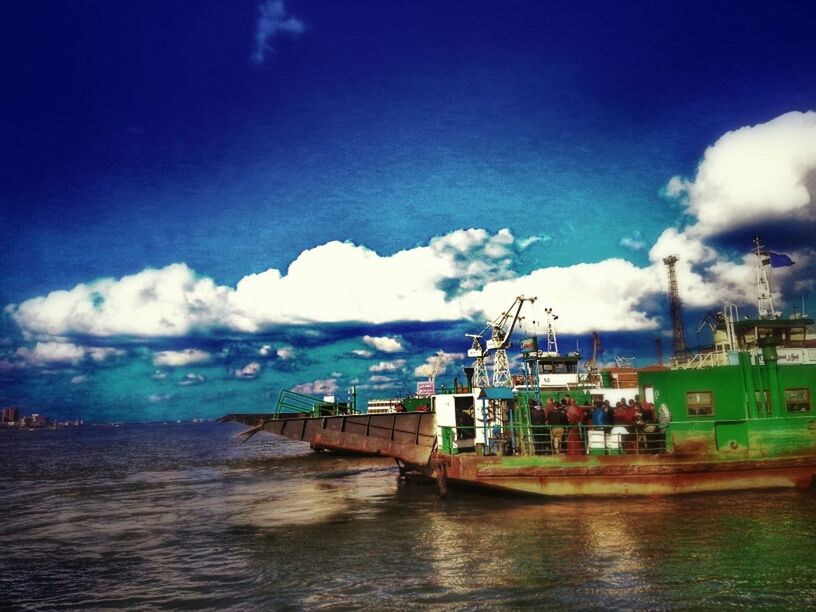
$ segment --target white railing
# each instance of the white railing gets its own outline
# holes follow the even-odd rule
[[[673,357],[671,361],[671,366],[676,369],[701,369],[711,367],[717,367],[729,365],[729,357],[727,351],[715,351],[713,352],[698,353],[690,357]]]

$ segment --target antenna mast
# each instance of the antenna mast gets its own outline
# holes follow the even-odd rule
[[[685,352],[685,345],[683,324],[681,303],[677,283],[675,265],[679,258],[674,254],[663,259],[664,264],[667,266],[669,277],[669,288],[670,310],[672,323],[673,341],[673,350],[675,355],[679,355]]]
[[[755,246],[756,262],[755,269],[758,315],[760,319],[772,319],[776,316],[770,286],[770,280],[768,272],[768,268],[770,265],[770,259],[765,252],[762,251],[763,247],[761,240],[759,236],[754,236],[753,241]]]
[[[553,314],[553,309],[549,307],[544,309],[547,317],[547,354],[553,356],[558,355],[558,349],[556,333],[553,324],[554,321],[558,319],[558,316]]]

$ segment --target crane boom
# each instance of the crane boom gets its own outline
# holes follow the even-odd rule
[[[522,295],[516,297],[511,307],[491,323],[492,331],[491,339],[487,344],[488,351],[491,347],[496,350],[493,378],[493,386],[498,387],[502,386],[513,387],[506,350],[509,346],[509,340],[517,322],[524,302],[534,303],[537,297],[526,297]],[[505,327],[515,307],[515,312],[512,317],[509,328],[506,332]]]

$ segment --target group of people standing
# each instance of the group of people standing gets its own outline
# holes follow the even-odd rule
[[[646,434],[653,434],[658,428],[654,406],[647,402],[640,403],[639,395],[627,402],[624,397],[613,406],[609,400],[596,400],[592,406],[578,406],[573,398],[566,394],[558,403],[552,398],[547,399],[545,405],[536,404],[531,407],[531,424],[533,428],[534,444],[536,454],[556,454],[564,452],[569,456],[586,453],[585,432],[588,428],[608,430],[615,426],[625,427],[628,433],[632,428],[637,436],[634,441],[637,446],[642,442],[648,447]]]

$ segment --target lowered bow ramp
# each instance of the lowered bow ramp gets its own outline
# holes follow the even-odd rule
[[[407,464],[427,465],[435,446],[436,435],[435,414],[426,412],[408,412],[387,414],[281,418],[266,414],[230,414],[218,419],[223,422],[232,421],[239,422],[254,427],[245,433],[250,436],[261,430],[294,440],[308,442],[313,448],[393,457]]]

